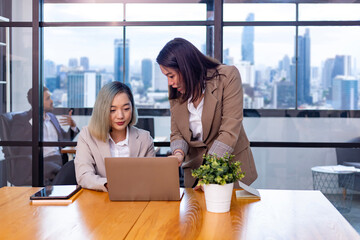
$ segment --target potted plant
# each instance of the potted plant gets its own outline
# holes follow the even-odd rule
[[[204,155],[203,158],[205,160],[203,165],[202,165],[197,169],[192,170],[192,176],[199,179],[198,185],[204,185],[205,198],[206,202],[207,211],[212,212],[228,212],[230,208],[233,186],[235,181],[242,179],[246,175],[242,171],[240,167],[241,163],[237,161],[232,161],[234,156],[227,153],[223,157],[219,157],[215,154],[216,155]]]

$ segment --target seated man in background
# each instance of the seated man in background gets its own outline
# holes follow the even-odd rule
[[[75,122],[72,118],[72,111],[69,112],[69,115],[63,115],[59,122],[54,114],[52,113],[53,109],[53,102],[48,88],[44,87],[43,90],[43,111],[43,142],[65,141],[69,140],[70,141],[78,134],[79,130],[76,126]],[[14,158],[9,162],[10,166],[10,180],[13,185],[32,185],[32,166],[31,147],[14,147],[18,148],[13,152],[20,157]],[[60,151],[60,147],[55,146],[53,147],[43,147],[44,167],[44,181],[45,185],[49,185],[59,171],[63,164],[63,159]],[[14,115],[11,126],[12,138],[11,140],[24,141],[32,141],[32,108],[31,110]],[[27,95],[27,99],[32,107],[32,89],[30,89]],[[70,126],[67,132],[59,125],[66,126]]]

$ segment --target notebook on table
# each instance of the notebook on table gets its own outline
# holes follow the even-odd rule
[[[107,184],[109,195],[109,199],[113,201],[176,201],[180,200],[183,194],[183,189],[180,188],[179,179],[178,160],[174,157],[109,157],[105,159],[105,164],[107,179]]]

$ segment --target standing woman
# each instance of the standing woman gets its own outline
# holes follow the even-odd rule
[[[243,116],[243,92],[240,74],[236,67],[223,65],[216,60],[203,55],[193,44],[183,38],[175,38],[166,44],[157,57],[157,61],[163,74],[168,78],[171,119],[171,145],[172,154],[178,158],[179,164],[184,169],[185,187],[195,187],[197,182],[191,175],[191,170],[199,167],[203,161],[202,154],[215,154],[221,157],[227,152],[236,156],[233,160],[242,162],[241,168],[246,173],[241,182],[250,185],[257,177],[257,173],[249,142],[242,124]],[[239,187],[237,181],[234,187]]]
[[[81,130],[78,140],[76,150],[75,167],[77,183],[85,188],[103,191],[107,191],[107,181],[104,161],[105,157],[151,157],[155,156],[153,140],[148,131],[139,129],[133,126],[137,121],[137,111],[134,104],[133,96],[129,87],[120,82],[112,82],[102,87],[97,97],[93,110],[89,125]]]

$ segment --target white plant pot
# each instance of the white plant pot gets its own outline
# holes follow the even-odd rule
[[[231,183],[223,185],[213,184],[208,184],[204,185],[204,189],[206,204],[207,211],[217,213],[221,213],[228,212],[230,209],[233,187],[234,183]]]

